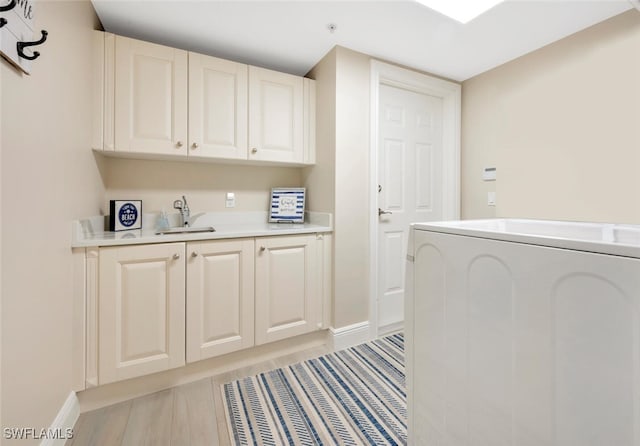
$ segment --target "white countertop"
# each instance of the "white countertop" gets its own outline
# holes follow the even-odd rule
[[[577,222],[525,219],[516,219],[505,218],[499,219],[468,220],[418,223],[411,224],[415,230],[419,230],[521,243],[628,257],[640,258],[640,225],[605,223]]]
[[[143,228],[138,230],[115,232],[105,231],[105,216],[94,217],[74,222],[73,229],[72,248],[160,243],[209,240],[233,238],[322,233],[332,232],[332,215],[327,213],[305,212],[305,223],[301,224],[285,223],[268,223],[267,212],[253,212],[219,213],[210,212],[195,215],[192,219],[192,227],[214,226],[215,232],[185,233],[160,235],[156,234],[155,223],[158,214],[144,214],[142,224]],[[170,221],[174,227],[177,221],[175,215],[170,215]]]

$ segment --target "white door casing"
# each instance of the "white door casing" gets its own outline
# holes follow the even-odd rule
[[[372,61],[371,136],[371,193],[370,212],[371,216],[370,315],[371,337],[402,328],[404,317],[404,269],[410,223],[420,221],[453,220],[459,217],[460,85],[376,61]],[[378,208],[392,213],[378,216]]]

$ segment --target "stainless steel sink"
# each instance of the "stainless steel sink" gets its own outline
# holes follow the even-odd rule
[[[156,235],[181,234],[188,233],[215,232],[215,228],[208,226],[210,227],[176,227],[160,230],[156,232]]]

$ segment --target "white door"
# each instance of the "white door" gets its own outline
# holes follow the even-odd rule
[[[441,220],[443,215],[443,98],[381,84],[379,89],[378,154],[378,205],[379,211],[378,226],[377,325],[379,335],[401,328],[404,320],[404,269],[410,223]]]

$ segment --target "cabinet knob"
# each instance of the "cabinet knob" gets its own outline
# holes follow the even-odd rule
[[[193,251],[191,255],[192,257],[196,257],[198,256],[198,252],[194,251]]]
[[[173,255],[173,259],[176,260],[180,258],[180,254],[176,253]]]
[[[176,147],[180,148],[181,146],[182,148],[183,144],[181,141],[177,141],[176,143]]]
[[[198,143],[194,142],[192,145],[193,150],[194,149],[197,149],[199,147]]]
[[[254,147],[254,148],[251,149],[251,153],[253,154],[257,153],[258,149]]]
[[[261,246],[260,248],[260,252],[264,252],[266,249],[266,247],[265,246]]]

